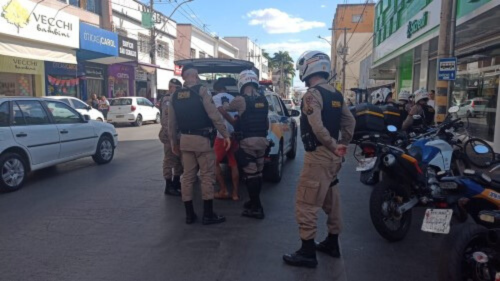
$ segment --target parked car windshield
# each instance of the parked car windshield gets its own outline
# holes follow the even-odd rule
[[[132,99],[126,98],[120,98],[118,99],[113,99],[111,102],[111,106],[115,106],[128,105],[132,105]]]

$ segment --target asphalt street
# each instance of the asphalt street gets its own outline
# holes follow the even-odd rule
[[[119,281],[152,280],[230,281],[243,280],[386,280],[435,280],[437,258],[442,237],[429,235],[420,231],[423,209],[415,210],[412,230],[403,242],[388,243],[377,234],[369,218],[368,204],[371,188],[360,184],[353,157],[350,154],[340,174],[344,228],[341,238],[342,258],[337,260],[318,253],[319,264],[316,269],[293,268],[284,264],[281,257],[285,253],[297,250],[300,244],[294,213],[295,189],[302,166],[303,148],[299,146],[298,158],[286,162],[283,180],[278,184],[264,184],[263,201],[267,219],[261,221],[240,217],[242,202],[215,201],[215,211],[227,216],[227,222],[219,225],[204,226],[200,223],[189,225],[184,224],[184,208],[180,198],[163,196],[164,181],[161,170],[163,148],[157,137],[159,125],[145,125],[141,127],[118,127],[120,142],[113,161],[107,165],[98,166],[89,158],[76,161],[33,173],[24,187],[16,193],[0,194],[0,280],[12,281],[17,280],[115,280]],[[325,216],[321,215],[318,240],[326,235]],[[194,205],[198,215],[202,215],[202,204],[198,189]],[[247,196],[242,183],[241,194],[244,200]]]

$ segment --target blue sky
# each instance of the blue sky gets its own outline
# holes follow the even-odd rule
[[[194,0],[176,11],[173,17],[178,23],[192,23],[202,28],[205,23],[207,32],[216,34],[221,37],[228,36],[247,36],[271,54],[279,50],[289,51],[295,60],[302,52],[312,49],[321,50],[330,53],[330,46],[326,41],[318,39],[318,35],[331,40],[331,33],[328,29],[331,25],[337,4],[345,2],[341,0],[276,0],[272,1],[266,0]],[[171,4],[166,0],[155,0],[156,9],[161,11],[168,15],[174,10],[175,3]],[[294,82],[295,87],[304,85],[296,78]],[[359,1],[348,1],[349,3],[363,2]]]

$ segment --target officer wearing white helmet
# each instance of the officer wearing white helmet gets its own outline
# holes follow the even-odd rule
[[[305,148],[304,164],[299,180],[296,197],[296,217],[299,227],[299,234],[302,241],[302,246],[298,251],[283,256],[284,261],[288,264],[294,266],[317,267],[316,250],[327,254],[333,257],[340,257],[340,251],[338,237],[341,231],[341,222],[340,199],[337,175],[341,168],[342,158],[347,152],[347,146],[352,138],[355,126],[355,120],[344,100],[343,95],[328,83],[330,67],[330,59],[325,53],[318,51],[307,51],[298,58],[297,65],[300,79],[310,88],[302,98],[300,128],[302,140]],[[321,208],[327,216],[328,237],[320,243],[315,243],[318,213]]]
[[[371,95],[372,100],[372,104],[377,105],[382,105],[393,104],[392,95],[392,93],[390,89],[386,88],[381,88],[381,89],[374,91]]]
[[[420,119],[423,125],[429,126],[434,124],[434,120],[435,110],[430,106],[427,103],[429,99],[429,95],[426,89],[422,88],[414,92],[415,100],[415,105],[411,108],[408,116],[403,124],[403,130],[408,130],[411,126],[416,125],[413,116],[416,115],[420,115],[421,117]]]
[[[262,174],[264,163],[265,152],[269,145],[267,138],[268,126],[268,102],[264,94],[258,91],[259,87],[258,77],[253,70],[245,70],[240,73],[238,83],[238,88],[240,95],[235,98],[229,103],[224,104],[224,110],[238,113],[239,117],[238,123],[235,129],[238,132],[240,148],[235,153],[238,163],[243,170],[248,193],[250,200],[244,204],[244,209],[242,216],[259,219],[264,219],[264,213],[260,198],[260,194],[262,187]]]
[[[409,110],[410,112],[409,98],[411,94],[409,91],[405,90],[401,90],[398,96],[398,102],[397,106],[400,112],[401,119],[402,119],[404,123],[408,115]]]

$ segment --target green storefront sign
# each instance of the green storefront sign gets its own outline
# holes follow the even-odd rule
[[[428,13],[427,11],[423,14],[422,18],[408,22],[407,37],[407,38],[411,38],[412,35],[420,30],[426,26],[428,21]]]

